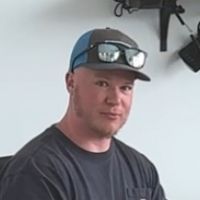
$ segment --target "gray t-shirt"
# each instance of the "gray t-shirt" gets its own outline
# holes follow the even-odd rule
[[[1,175],[0,190],[0,200],[165,200],[164,193],[159,181],[158,175],[154,166],[145,156],[121,142],[113,137],[111,145],[108,151],[101,153],[94,153],[86,151],[77,146],[53,125],[28,143],[11,159]]]

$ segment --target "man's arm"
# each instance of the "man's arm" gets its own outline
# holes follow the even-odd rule
[[[23,200],[63,200],[60,192],[58,187],[55,182],[54,182],[50,179],[35,174],[29,173],[22,173],[15,175],[11,175],[2,180],[1,184],[0,193],[0,200],[14,200],[18,199]]]

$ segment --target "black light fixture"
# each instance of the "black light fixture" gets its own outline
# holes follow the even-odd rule
[[[156,8],[160,10],[160,51],[166,51],[167,49],[167,39],[169,22],[171,14],[175,14],[178,18],[180,18],[179,13],[184,13],[185,11],[181,5],[177,5],[177,0],[113,0],[117,2],[118,2],[115,7],[114,9],[114,13],[117,17],[121,17],[123,14],[123,10],[129,11],[128,12],[129,14],[140,9],[156,9]]]
[[[175,15],[181,23],[183,25],[184,23],[179,14],[184,13],[185,11],[185,10],[181,5],[177,5],[177,0],[163,0],[162,7],[160,9],[160,51],[166,51],[167,49],[167,40],[168,32],[169,22],[171,14],[175,14]]]
[[[176,4],[176,0],[175,1],[171,1],[171,5],[167,5],[163,6],[160,11],[161,17],[165,18],[165,15],[169,15],[170,12],[174,13],[182,25],[186,28],[190,35],[191,41],[191,42],[178,52],[179,55],[186,64],[195,72],[197,72],[200,68],[200,21],[197,27],[197,35],[196,37],[192,30],[183,20],[179,14],[179,13],[183,13],[184,11],[183,7],[179,5],[178,7]],[[162,43],[162,42],[166,42],[166,34],[165,36],[166,30],[163,31],[162,28],[163,27],[161,24],[161,51],[164,50],[166,50],[166,43]],[[164,22],[165,19],[161,20],[160,19],[161,23]],[[166,25],[167,23],[165,22],[164,24]],[[167,9],[171,9],[171,11],[169,10]],[[167,2],[169,0],[165,1]],[[174,2],[175,4],[172,3]]]
[[[178,52],[180,57],[181,57],[184,62],[195,72],[199,71],[200,69],[200,23],[199,21],[197,28],[197,33],[196,37],[191,31],[190,34],[191,42],[188,44]]]
[[[156,8],[160,10],[160,51],[166,51],[167,49],[167,41],[169,22],[171,14],[175,14],[179,21],[189,32],[191,40],[191,42],[178,52],[180,57],[181,57],[186,64],[195,72],[197,72],[200,68],[200,23],[199,21],[197,35],[196,37],[192,30],[185,22],[184,22],[180,15],[180,14],[185,12],[185,10],[181,5],[177,5],[177,0],[115,0],[113,1],[118,2],[114,9],[114,14],[118,17],[122,17],[124,8],[129,14],[140,9],[154,9]]]
[[[117,2],[118,2],[115,7],[114,9],[114,13],[117,17],[121,17],[123,14],[123,9],[127,10],[129,14],[140,9],[146,9],[157,8],[161,8],[164,0],[113,0]]]

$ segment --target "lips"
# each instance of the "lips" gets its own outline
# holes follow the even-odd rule
[[[101,116],[102,115],[110,119],[117,119],[121,117],[121,114],[120,113],[110,112],[101,112]]]

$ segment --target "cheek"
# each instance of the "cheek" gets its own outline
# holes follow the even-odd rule
[[[129,97],[124,100],[124,107],[126,112],[129,113],[131,109],[132,105],[132,96]]]
[[[104,95],[100,93],[94,92],[90,94],[87,98],[88,98],[88,103],[89,101],[91,106],[92,105],[98,107],[98,105],[101,105],[104,100]]]
[[[87,89],[87,98],[91,101],[95,103],[95,101],[98,102],[105,98],[105,91],[96,87],[89,87],[91,88]]]
[[[96,106],[102,102],[104,97],[103,98],[103,94],[100,92],[91,88],[89,89],[82,90],[81,94],[80,95],[81,98],[83,103],[90,109],[94,109],[94,106]]]

